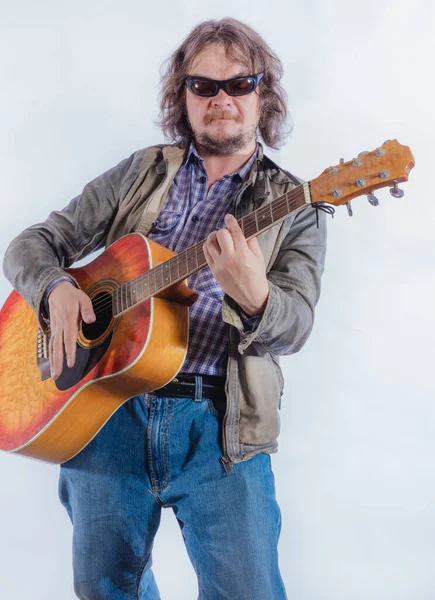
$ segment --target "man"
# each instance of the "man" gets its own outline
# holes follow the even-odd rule
[[[173,507],[198,579],[200,600],[283,600],[286,596],[278,564],[277,546],[281,527],[280,510],[276,501],[270,454],[276,452],[283,381],[277,355],[297,353],[310,334],[325,259],[325,218],[309,206],[247,242],[236,220],[294,188],[300,182],[264,156],[257,134],[272,148],[282,142],[286,111],[285,96],[279,82],[283,71],[279,60],[256,32],[233,18],[199,24],[170,58],[161,96],[161,129],[177,143],[142,149],[90,183],[63,211],[52,212],[45,223],[28,228],[9,245],[4,262],[5,275],[36,310],[42,327],[51,324],[50,363],[53,380],[61,374],[64,353],[71,367],[74,363],[79,318],[91,323],[95,318],[91,300],[61,268],[135,230],[178,252],[206,238],[203,248],[209,266],[189,277],[188,285],[200,295],[190,310],[189,350],[179,376],[164,388],[128,399],[86,448],[62,466],[58,493],[73,523],[74,580],[77,597],[84,599],[159,599],[159,592],[151,568],[151,551],[163,507]]]

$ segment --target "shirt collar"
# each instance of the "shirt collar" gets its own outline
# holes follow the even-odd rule
[[[258,154],[259,148],[259,144],[257,142],[255,151],[250,158],[247,163],[246,163],[236,171],[230,174],[223,177],[225,178],[239,178],[243,181],[247,178],[253,164]],[[197,161],[196,164],[200,164],[202,168],[205,171],[203,164],[205,160],[201,157],[200,157],[193,142],[191,142],[187,153],[186,158],[182,166],[183,169],[191,161]]]

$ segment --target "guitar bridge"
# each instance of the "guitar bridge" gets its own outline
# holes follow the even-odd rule
[[[40,372],[41,376],[41,381],[45,381],[47,379],[51,376],[50,370],[49,359],[49,331],[47,334],[43,332],[41,328],[38,328],[37,339],[36,358],[37,366]]]

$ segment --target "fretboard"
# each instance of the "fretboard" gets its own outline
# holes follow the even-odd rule
[[[119,286],[113,294],[112,301],[113,316],[118,316],[129,309],[169,287],[185,279],[207,265],[202,247],[206,240],[205,239],[179,253],[168,260],[159,264],[140,276]],[[300,185],[269,203],[253,211],[238,221],[246,239],[250,239],[269,229],[303,207],[311,204],[310,186],[309,182]]]

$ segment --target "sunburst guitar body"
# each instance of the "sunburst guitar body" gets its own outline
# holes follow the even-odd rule
[[[120,316],[113,315],[111,298],[114,290],[147,272],[152,267],[170,258],[174,253],[139,234],[129,234],[114,243],[93,261],[81,268],[65,269],[91,298],[97,320],[90,325],[81,321],[77,345],[75,366],[68,368],[65,357],[62,374],[55,382],[50,376],[48,353],[49,334],[42,333],[34,311],[15,290],[9,295],[0,315],[0,449],[56,463],[64,462],[79,452],[98,432],[117,409],[127,400],[135,395],[162,387],[177,375],[185,358],[188,340],[188,307],[197,296],[183,285],[173,286],[161,297],[154,296],[131,307]]]

